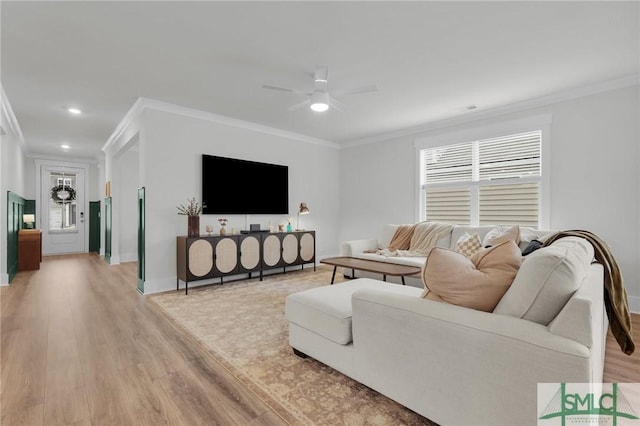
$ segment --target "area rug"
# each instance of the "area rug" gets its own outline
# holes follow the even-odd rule
[[[316,272],[309,270],[296,271],[264,277],[263,282],[256,278],[200,288],[190,289],[188,296],[181,292],[172,292],[149,296],[149,299],[157,304],[165,314],[205,347],[208,352],[288,423],[294,425],[435,425],[425,418],[342,374],[310,358],[303,359],[293,354],[288,342],[288,325],[284,313],[285,298],[289,294],[307,289],[330,284],[332,270],[321,266]]]

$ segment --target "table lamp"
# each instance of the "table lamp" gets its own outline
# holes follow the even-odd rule
[[[304,229],[300,229],[299,224],[299,219],[300,215],[308,214],[310,211],[306,203],[305,202],[301,202],[299,208],[297,216],[297,224],[296,231],[304,231]]]
[[[29,229],[33,229],[34,227],[35,219],[35,215],[33,214],[24,214],[23,217],[23,221],[25,225],[25,228]]]

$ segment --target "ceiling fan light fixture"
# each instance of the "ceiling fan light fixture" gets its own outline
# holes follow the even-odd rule
[[[311,99],[311,103],[310,107],[312,111],[319,112],[326,112],[329,108],[329,96],[327,92],[316,91],[312,94]]]

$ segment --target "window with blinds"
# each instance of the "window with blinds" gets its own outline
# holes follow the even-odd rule
[[[528,132],[440,147],[421,150],[422,184],[425,220],[468,225],[517,225],[538,227],[540,218],[540,200],[542,172],[541,161],[541,131]]]

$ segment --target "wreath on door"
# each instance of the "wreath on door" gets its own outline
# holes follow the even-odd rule
[[[76,192],[71,186],[67,185],[61,185],[54,186],[51,190],[51,198],[55,203],[60,204],[67,203],[72,201],[76,199]]]

